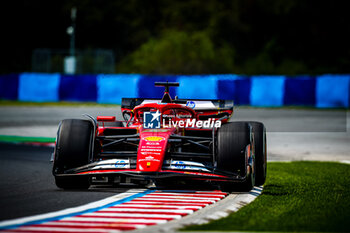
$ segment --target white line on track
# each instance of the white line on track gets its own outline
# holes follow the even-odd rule
[[[141,198],[138,198],[133,201],[137,201],[167,201],[176,202],[174,201],[183,202],[197,202],[212,203],[216,203],[214,202],[218,200],[214,200],[198,199],[190,199],[172,198],[153,198],[145,197]]]
[[[4,231],[7,232],[95,232],[93,233],[99,232],[103,233],[112,232],[110,231],[112,230],[100,228],[102,229],[96,228],[89,229],[83,228],[85,229],[73,228],[66,228],[60,227],[62,228],[56,227],[55,228],[49,227],[23,227],[10,231]],[[113,232],[121,232],[118,230],[113,230]]]
[[[105,212],[130,212],[134,213],[136,212],[151,213],[156,212],[173,213],[183,213],[190,214],[194,212],[193,210],[177,210],[159,209],[151,209],[129,208],[109,208],[102,210]]]
[[[155,218],[155,219],[159,218],[168,219],[177,219],[181,218],[181,215],[169,214],[163,214],[165,215],[159,214],[139,214],[121,213],[99,213],[95,212],[95,213],[83,215],[83,216],[96,217],[110,217],[133,218],[147,218],[151,219]]]
[[[149,219],[139,218],[135,219],[119,218],[112,218],[108,219],[89,217],[82,217],[76,216],[78,217],[72,217],[63,219],[62,221],[66,221],[85,222],[104,222],[113,224],[114,223],[145,223],[143,224],[152,223],[157,224],[166,223],[167,221],[168,220]]]
[[[111,226],[115,226],[130,227],[142,228],[148,226],[144,224],[139,224],[135,225],[134,223],[132,224],[124,223],[101,223],[91,222],[87,222],[85,223],[79,223],[79,226],[85,226],[96,227],[100,227],[100,226],[104,227],[108,224]],[[48,222],[40,225],[55,225],[70,226],[74,226],[78,225],[74,222],[56,221],[58,222]]]
[[[192,205],[204,207],[210,204],[211,203],[207,203],[191,202],[175,202],[163,201],[165,202],[159,201],[130,201],[132,202],[128,202],[128,204],[138,204],[155,205],[163,205],[161,204],[168,205],[175,205],[182,206],[186,207]]]
[[[84,205],[78,207],[70,208],[64,210],[43,214],[27,217],[11,220],[4,221],[0,222],[0,230],[8,226],[25,224],[31,222],[43,220],[43,219],[47,219],[56,218],[60,216],[64,216],[73,214],[80,212],[87,211],[91,209],[99,208],[99,207],[103,206],[129,198],[132,196],[136,194],[141,194],[147,190],[143,189],[133,189],[120,194],[98,201],[94,202]]]
[[[224,196],[217,198],[219,197],[194,197],[182,196],[181,194],[178,196],[174,196],[160,195],[162,196],[148,195],[141,198],[146,199],[153,199],[155,198],[161,200],[165,199],[180,200],[212,200],[216,201],[222,199]]]
[[[133,208],[141,208],[154,209],[158,208],[165,209],[200,209],[203,207],[199,206],[193,205],[191,207],[190,205],[186,206],[169,205],[165,205],[149,204],[150,205],[143,204],[136,204],[124,203],[126,204],[122,204],[117,208],[128,208],[126,207]],[[115,207],[110,207],[113,208]]]
[[[174,191],[169,192],[165,191],[147,190],[129,190],[128,192],[111,197],[103,200],[78,207],[41,215],[7,221],[0,223],[0,228],[10,232],[99,232],[103,233],[108,232],[118,232],[121,230],[136,230],[151,225],[161,224],[171,220],[178,220],[185,216],[192,214],[196,211],[208,205],[215,203],[223,198],[228,194],[218,191]]]
[[[177,196],[190,197],[211,197],[216,198],[214,197],[221,198],[227,195],[223,194],[197,194],[199,193],[191,194],[174,193],[165,193],[153,192],[155,193],[151,193],[147,196],[174,196],[179,197]]]

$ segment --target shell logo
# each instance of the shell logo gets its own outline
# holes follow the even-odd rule
[[[146,137],[145,140],[148,141],[152,141],[152,142],[156,141],[160,141],[165,140],[165,138],[157,136],[148,136],[150,137]]]

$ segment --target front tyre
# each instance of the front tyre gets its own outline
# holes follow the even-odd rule
[[[70,169],[85,165],[89,163],[89,158],[92,149],[93,131],[94,128],[91,122],[87,120],[71,119],[66,119],[61,122],[59,128],[58,132],[56,145],[55,150],[55,155],[53,167],[53,173],[55,176],[55,180],[57,187],[65,189],[87,189],[90,185],[88,176],[58,176],[61,174],[65,174],[66,171]]]
[[[267,152],[266,133],[266,129],[263,123],[259,122],[249,122],[251,125],[253,129],[255,146],[255,150],[256,172],[256,176],[255,185],[260,186],[264,184],[266,179],[267,169]]]
[[[218,130],[217,143],[217,169],[223,171],[235,173],[241,176],[246,176],[246,179],[241,183],[236,184],[231,182],[223,183],[220,185],[223,191],[232,191],[238,189],[243,191],[247,191],[251,190],[254,186],[255,180],[254,167],[255,165],[254,156],[250,158],[250,162],[251,166],[250,172],[246,174],[246,170],[248,165],[246,160],[246,156],[247,150],[251,144],[252,135],[251,128],[250,124],[246,122],[231,122],[226,124],[225,124]]]

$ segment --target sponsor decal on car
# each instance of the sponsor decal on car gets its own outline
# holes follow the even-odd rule
[[[165,169],[173,169],[190,170],[201,171],[210,172],[203,163],[196,162],[190,161],[185,161],[169,160],[164,161]]]
[[[155,132],[162,132],[160,131],[159,131],[161,127],[161,115],[163,120],[162,123],[162,128],[177,128],[175,127],[184,128],[195,128],[193,127],[200,128],[220,128],[221,126],[221,120],[215,120],[215,118],[210,118],[204,121],[195,119],[196,118],[189,118],[192,116],[186,114],[172,115],[167,114],[163,115],[157,109],[157,112],[144,112],[144,120],[143,127],[146,129],[152,130],[152,129],[157,131]],[[173,120],[173,119],[177,119],[178,120]]]
[[[146,142],[146,145],[149,146],[158,146],[161,144],[158,142]]]
[[[158,109],[156,112],[144,112],[144,119],[143,127],[146,128],[161,128],[160,119],[161,114]]]
[[[143,131],[144,132],[150,132],[154,133],[163,132],[167,132],[170,130],[166,129],[148,129]]]
[[[200,128],[220,128],[221,126],[221,121],[213,119],[210,118],[210,119],[204,121],[193,119],[187,119],[175,121],[168,120],[167,122],[164,118],[163,121],[163,127],[166,128],[176,127],[183,128],[191,128],[189,127],[195,128],[193,127]]]
[[[141,151],[150,151],[154,152],[152,151],[159,152],[163,150],[160,149],[155,149],[157,148],[153,149],[154,148],[150,149],[146,149],[142,148]]]
[[[196,105],[194,101],[187,101],[186,106],[190,108],[194,109]]]
[[[150,155],[160,156],[161,154],[162,153],[152,152],[141,152],[141,154],[145,156]],[[140,161],[141,161],[141,159],[137,160]]]
[[[140,159],[139,162],[144,161],[152,161],[159,162],[160,160],[155,158],[152,156],[148,156],[143,159]]]
[[[185,163],[182,161],[175,161],[174,166],[176,168],[181,169],[185,169],[186,167]]]
[[[165,140],[165,138],[164,137],[156,136],[149,136],[144,138],[146,141],[157,142]]]
[[[129,169],[130,167],[130,161],[127,159],[107,159],[109,160],[105,160],[97,162],[95,167],[92,168],[92,170],[97,169],[109,169],[120,168]]]
[[[127,160],[118,160],[117,162],[116,160],[115,167],[118,168],[126,168],[128,166],[129,169],[129,161]]]

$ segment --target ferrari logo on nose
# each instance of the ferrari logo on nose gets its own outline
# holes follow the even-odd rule
[[[160,128],[160,120],[161,112],[160,114],[158,110],[155,112],[144,112],[144,122],[143,127],[146,128]]]

